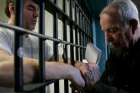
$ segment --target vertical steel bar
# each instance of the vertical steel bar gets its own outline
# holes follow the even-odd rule
[[[80,42],[79,42],[82,47],[82,32],[80,28],[79,30],[79,37],[80,41],[79,39]],[[79,9],[79,25],[81,28],[81,11]],[[84,49],[80,48],[80,61],[82,61],[83,57],[82,50]]]
[[[58,38],[58,16],[56,11],[54,11],[53,20],[54,21],[53,24],[54,31],[53,32],[53,36],[54,38]],[[58,42],[53,42],[53,46],[54,56],[55,61],[58,61]],[[55,93],[59,93],[59,80],[57,80],[54,84],[54,91]],[[54,4],[57,5],[58,0],[54,0]]]
[[[75,33],[76,31],[75,36],[75,40],[76,38],[75,42],[78,46],[78,29],[75,25]],[[77,6],[75,2],[74,1],[75,5],[75,8],[74,6],[75,12],[75,16],[74,14],[75,18],[75,23],[77,23]],[[79,59],[78,47],[76,47],[76,60],[80,60]]]
[[[74,65],[74,50],[73,46],[70,46],[70,51],[71,61],[72,63],[70,64]],[[73,43],[74,43],[73,40],[74,42],[73,37],[73,25],[71,21],[70,24],[70,42]],[[73,12],[72,11],[72,0],[70,0],[70,18],[72,19]]]
[[[39,79],[40,77],[40,81],[41,83],[45,82],[45,40],[44,40],[41,38],[39,38],[39,67],[40,75]],[[40,11],[39,16],[39,33],[41,34],[45,34],[45,0],[40,0],[39,5],[40,9],[39,13]],[[45,86],[44,86],[40,89],[40,93],[45,93]]]
[[[63,40],[67,41],[67,29],[66,20],[67,19],[63,18],[63,37],[64,35]],[[63,59],[64,57],[64,62],[67,63],[68,63],[68,56],[67,49],[67,45],[65,45],[64,50]],[[69,88],[67,87],[69,87],[68,82],[68,80],[64,80],[64,92],[67,93],[69,92]],[[68,1],[64,0],[63,1],[63,10],[66,15],[66,2]]]
[[[82,27],[83,31],[83,35],[82,33],[83,39],[83,41],[82,39],[84,48],[86,46],[85,41],[86,43],[85,38],[86,33],[85,28],[85,19],[83,14],[82,18],[83,16],[82,21],[83,24],[82,25],[83,29]],[[83,49],[83,59],[85,59],[85,49]]]
[[[70,56],[71,64],[74,65],[75,64],[74,61],[74,50],[73,46],[70,46]],[[73,25],[71,21],[70,24],[70,42],[73,43]],[[70,5],[69,3],[70,9],[69,7],[70,11],[69,9],[70,14],[69,12],[70,16],[70,18],[71,20],[73,15],[72,8],[72,0],[70,0]],[[74,90],[72,88],[72,93],[74,93]]]
[[[81,11],[81,20],[80,25],[81,23],[81,30],[82,28],[81,33],[81,45],[83,46],[83,41],[84,43],[83,38],[84,40],[83,36],[84,32],[83,31],[83,20],[82,9]],[[84,57],[84,52],[83,54],[84,49],[82,48],[81,52],[82,54],[82,60]]]
[[[18,92],[22,92],[23,90],[23,81],[24,83],[23,78],[23,58],[22,54],[23,50],[22,52],[23,39],[21,33],[15,32],[15,37],[14,39],[15,43],[14,58],[15,73],[15,91]],[[23,27],[23,17],[22,19],[23,15],[23,0],[16,0],[16,26]]]

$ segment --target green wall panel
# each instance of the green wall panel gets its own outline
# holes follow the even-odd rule
[[[5,11],[5,4],[6,0],[0,0],[0,21],[6,22],[7,20],[7,18],[4,11]]]

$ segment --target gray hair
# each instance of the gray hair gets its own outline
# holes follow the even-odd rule
[[[136,19],[139,25],[139,16],[137,8],[135,4],[130,0],[115,0],[113,1],[102,11],[100,15],[104,14],[109,8],[113,6],[117,6],[119,10],[119,14],[122,22],[127,22],[131,19]]]

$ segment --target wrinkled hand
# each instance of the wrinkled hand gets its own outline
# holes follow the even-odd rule
[[[79,63],[75,65],[81,72],[81,73],[83,76],[85,80],[86,85],[88,86],[92,86],[93,85],[99,80],[100,76],[99,68],[97,64],[93,63]]]
[[[85,87],[85,83],[84,79],[81,74],[79,70],[80,69],[74,68],[74,70],[70,72],[72,73],[71,76],[71,80],[74,86],[77,86],[75,87],[80,88]]]

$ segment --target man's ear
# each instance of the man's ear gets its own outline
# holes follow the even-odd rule
[[[133,35],[134,34],[136,30],[138,25],[138,21],[136,19],[132,19],[130,20],[129,21],[129,26],[131,27],[132,31]]]
[[[15,14],[15,7],[13,3],[11,3],[13,2],[9,3],[9,10],[10,14]]]

